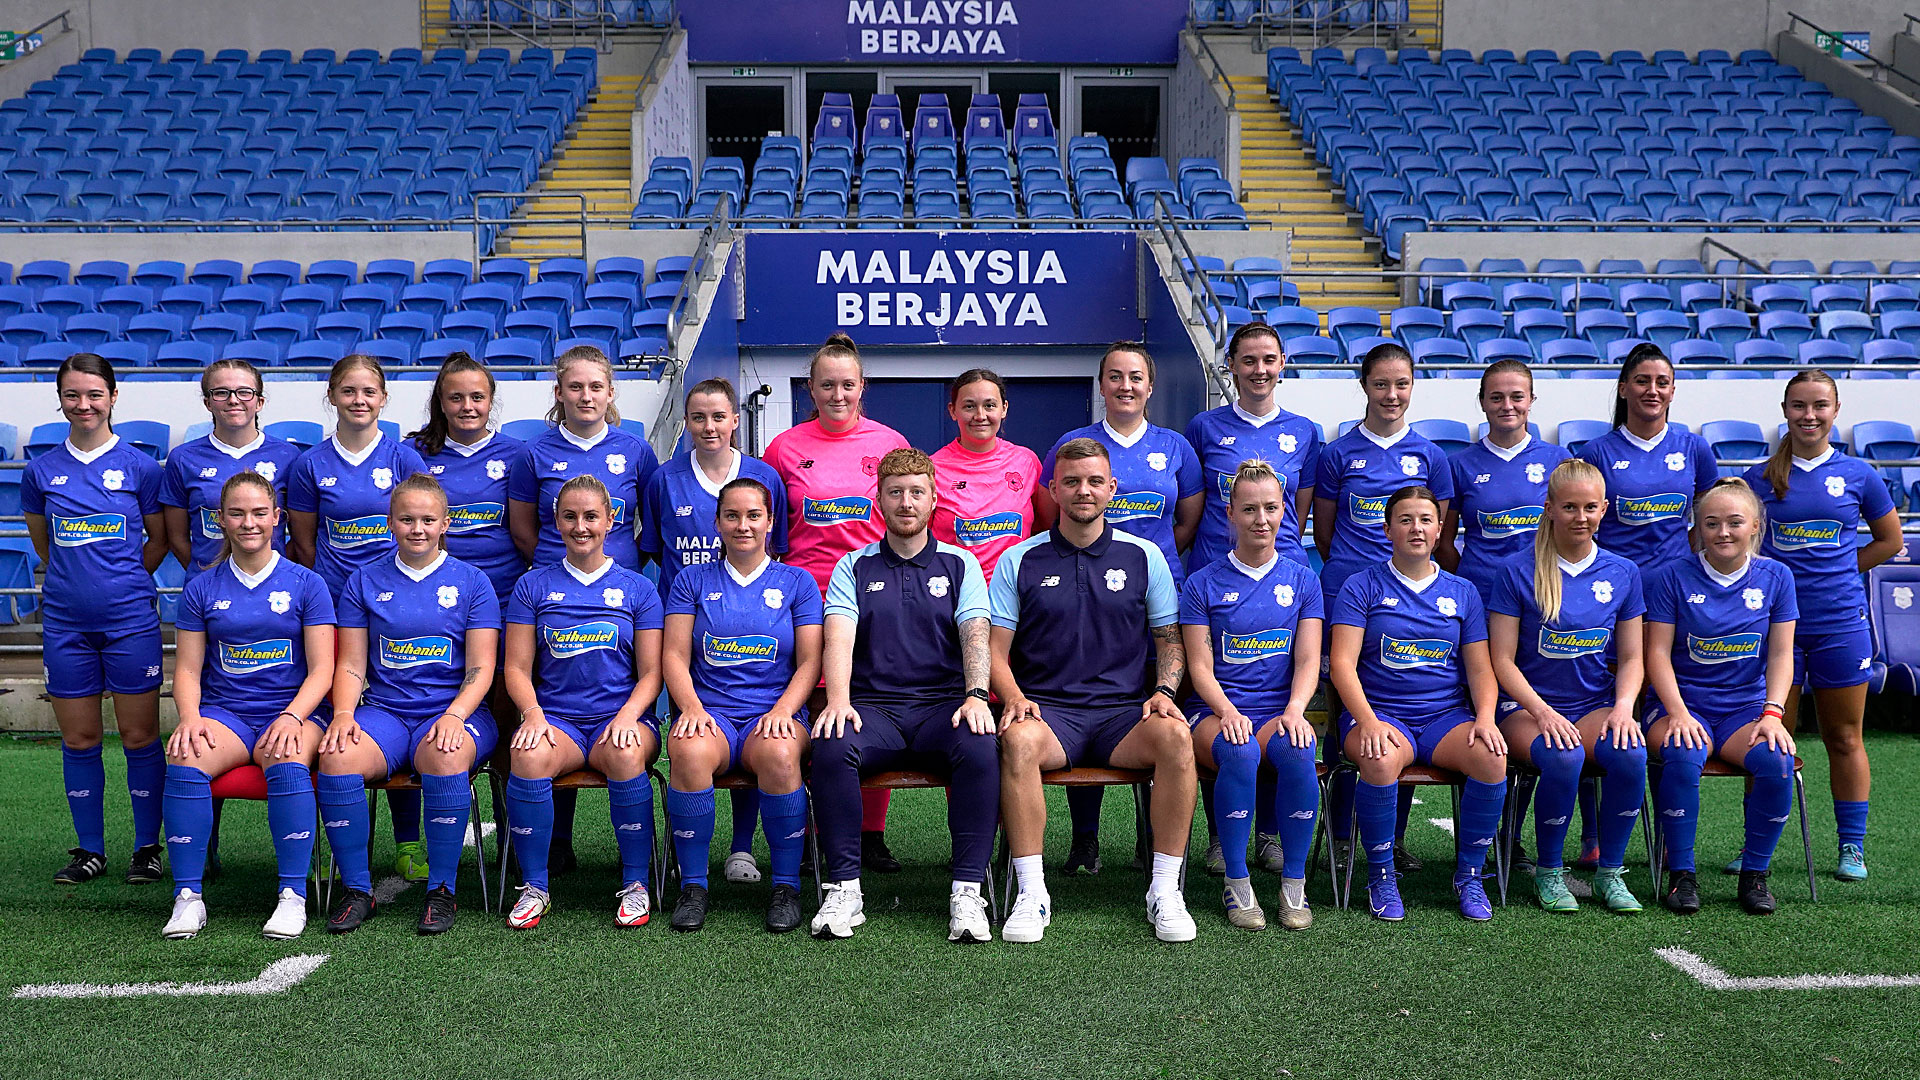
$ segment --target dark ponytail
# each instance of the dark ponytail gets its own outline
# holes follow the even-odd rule
[[[1655,361],[1666,364],[1672,373],[1673,367],[1672,362],[1658,346],[1651,343],[1643,343],[1636,346],[1627,353],[1617,382],[1612,421],[1612,426],[1617,429],[1625,426],[1627,415],[1626,397],[1620,391],[1624,390],[1638,366],[1644,363]]]

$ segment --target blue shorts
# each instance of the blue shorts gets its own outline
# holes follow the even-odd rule
[[[742,755],[745,742],[755,729],[760,719],[759,715],[741,718],[714,712],[710,712],[729,745],[729,770],[743,769]],[[794,719],[804,728],[809,722],[809,711],[803,707],[795,712]]]
[[[1595,711],[1610,710],[1613,706],[1613,699],[1605,698],[1564,705],[1547,700],[1546,704],[1553,708],[1569,721],[1577,724],[1582,719]],[[1495,713],[1497,723],[1503,723],[1514,713],[1521,710],[1518,702],[1503,695],[1497,701]]]
[[[1133,704],[1103,708],[1072,708],[1058,705],[1042,704],[1040,708],[1043,721],[1054,734],[1064,750],[1069,768],[1088,766],[1106,767],[1113,750],[1141,721],[1141,705]]]
[[[614,718],[609,716],[595,720],[572,720],[549,714],[545,718],[549,725],[567,735],[579,748],[584,758],[589,758],[594,747]],[[640,722],[652,731],[657,745],[661,742],[658,718],[649,712],[641,714]]]
[[[279,718],[279,714],[265,715],[243,715],[221,706],[203,702],[200,708],[200,714],[204,719],[218,723],[245,740],[250,750],[256,747],[268,727]],[[325,729],[330,719],[330,708],[324,703],[308,720]]]
[[[1868,681],[1873,647],[1869,631],[1864,624],[1853,629],[1828,633],[1795,633],[1793,686],[1809,686],[1816,690],[1857,686]]]
[[[1707,729],[1712,739],[1715,753],[1739,729],[1758,720],[1765,706],[1765,701],[1755,701],[1748,705],[1728,710],[1706,710],[1690,708],[1693,717]],[[1642,721],[1643,731],[1668,715],[1665,706],[1656,698],[1651,699]]]
[[[80,631],[43,627],[43,650],[47,691],[54,698],[84,698],[107,692],[131,695],[156,691],[162,684],[162,636],[157,622],[153,627],[112,635],[96,631]]]
[[[1443,739],[1460,725],[1472,725],[1474,717],[1466,708],[1455,706],[1433,714],[1432,718],[1417,728],[1376,709],[1376,717],[1397,729],[1414,749],[1416,764],[1433,765],[1432,756]],[[1344,750],[1345,740],[1357,723],[1351,714],[1343,710],[1338,719],[1339,744]]]
[[[377,705],[363,704],[356,710],[354,718],[364,732],[372,738],[382,751],[389,775],[402,771],[412,764],[415,752],[425,742],[440,714],[404,717]],[[486,703],[482,703],[463,725],[475,745],[474,770],[484,765],[498,742],[497,726]]]

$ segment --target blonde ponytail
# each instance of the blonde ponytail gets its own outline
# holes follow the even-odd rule
[[[1561,577],[1558,566],[1558,552],[1550,511],[1556,492],[1574,484],[1592,483],[1605,490],[1604,476],[1595,466],[1579,458],[1569,458],[1556,467],[1550,475],[1546,502],[1534,542],[1534,594],[1543,625],[1558,620],[1562,601]]]

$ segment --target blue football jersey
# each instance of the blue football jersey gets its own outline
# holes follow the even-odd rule
[[[420,454],[428,473],[441,484],[448,497],[448,529],[443,542],[449,554],[486,574],[497,598],[507,596],[528,567],[512,541],[507,512],[509,469],[522,453],[523,443],[494,431],[472,447],[448,439],[439,455]],[[407,444],[420,453],[417,440]]]
[[[1270,463],[1281,480],[1285,519],[1275,541],[1281,556],[1306,565],[1308,560],[1301,539],[1302,522],[1297,518],[1296,501],[1300,490],[1314,485],[1321,442],[1319,424],[1281,408],[1265,418],[1254,418],[1234,403],[1198,414],[1187,427],[1186,437],[1198,457],[1207,497],[1195,539],[1187,557],[1188,574],[1223,559],[1235,544],[1229,509],[1230,485],[1240,463],[1256,457]]]
[[[581,575],[566,561],[531,570],[517,584],[503,616],[506,623],[533,626],[535,636],[534,683],[540,703],[549,713],[586,727],[611,719],[626,703],[636,683],[635,646],[636,632],[663,629],[662,606],[651,582],[637,573],[609,559],[595,575]]]
[[[1653,567],[1670,560],[1685,559],[1689,553],[1687,534],[1694,495],[1710,487],[1719,476],[1713,453],[1702,438],[1668,425],[1659,440],[1647,445],[1619,427],[1583,445],[1579,456],[1597,467],[1604,476],[1610,503],[1596,540],[1603,547],[1642,567]]]
[[[19,494],[24,514],[45,516],[49,547],[42,594],[42,622],[55,629],[122,634],[158,625],[155,582],[143,565],[143,548],[147,540],[144,516],[160,513],[161,468],[150,456],[115,437],[97,450],[79,455],[67,441],[27,463]]]
[[[1178,501],[1204,491],[1199,460],[1187,439],[1169,429],[1146,423],[1130,441],[1123,439],[1104,421],[1064,433],[1042,460],[1041,484],[1050,483],[1059,446],[1075,438],[1091,438],[1107,447],[1116,487],[1105,516],[1109,525],[1154,543],[1162,552],[1177,588],[1185,573],[1175,542],[1174,525]]]
[[[337,597],[354,569],[391,556],[394,546],[388,525],[392,489],[400,482],[426,468],[419,456],[408,446],[383,434],[358,455],[348,455],[331,436],[301,455],[293,464],[287,495],[288,509],[317,515],[315,563],[313,567]]]
[[[1470,707],[1463,647],[1486,640],[1484,609],[1478,592],[1467,580],[1441,570],[1415,588],[1386,561],[1366,567],[1347,579],[1328,624],[1362,627],[1364,635],[1356,669],[1368,701],[1375,710],[1416,728],[1441,712]]]
[[[302,451],[292,443],[260,434],[245,447],[231,447],[208,434],[173,448],[164,464],[160,504],[187,511],[191,541],[191,564],[185,568],[188,581],[203,573],[218,556],[224,539],[218,519],[220,493],[225,483],[235,472],[254,471],[274,485],[277,500],[284,508],[291,467]],[[287,532],[284,523],[274,539],[275,550],[284,550]]]
[[[1334,533],[1328,558],[1322,572],[1322,585],[1326,595],[1338,597],[1348,577],[1369,566],[1387,562],[1393,551],[1385,530],[1387,500],[1395,492],[1408,485],[1425,485],[1442,501],[1454,497],[1453,474],[1442,449],[1408,427],[1391,441],[1377,439],[1362,424],[1356,426],[1322,447],[1317,465],[1314,498],[1332,500],[1336,507]]]
[[[1731,580],[1712,571],[1701,554],[1674,562],[1649,576],[1646,589],[1647,620],[1675,626],[1671,658],[1678,686],[1690,709],[1721,711],[1764,701],[1768,635],[1771,624],[1798,620],[1795,586],[1790,572],[1781,562],[1756,556]]]
[[[702,704],[710,713],[737,721],[756,719],[774,706],[786,689],[796,667],[795,628],[823,624],[822,596],[817,584],[808,572],[770,559],[751,575],[741,579],[724,559],[685,567],[677,576],[665,606],[667,615],[693,615],[691,675]]]
[[[1864,628],[1866,595],[1857,561],[1858,528],[1895,509],[1883,480],[1872,464],[1830,449],[1813,464],[1793,458],[1785,498],[1777,498],[1764,476],[1764,466],[1752,466],[1743,477],[1762,499],[1768,521],[1761,552],[1791,570],[1797,589],[1821,601],[1800,619],[1797,629],[1809,633],[1831,633]]]
[[[679,453],[653,473],[644,490],[638,550],[658,558],[661,595],[670,595],[673,578],[687,566],[725,558],[716,522],[718,493],[725,483],[743,477],[765,484],[772,499],[773,526],[768,539],[769,549],[778,554],[788,550],[788,513],[785,485],[775,470],[762,460],[736,451],[732,470],[721,484],[711,484],[694,462],[691,450]]]
[[[1474,583],[1487,602],[1504,567],[1518,563],[1532,564],[1534,539],[1544,512],[1548,478],[1557,465],[1571,456],[1563,447],[1530,436],[1514,449],[1503,449],[1484,439],[1449,459],[1455,498],[1452,507],[1458,513],[1462,552],[1456,573]]]
[[[1573,571],[1561,560],[1561,608],[1557,618],[1544,625],[1535,595],[1536,572],[1532,560],[1510,562],[1500,569],[1487,610],[1520,619],[1516,656],[1516,665],[1539,696],[1568,719],[1577,722],[1585,713],[1612,705],[1616,681],[1610,667],[1616,655],[1615,627],[1618,621],[1646,615],[1640,575],[1633,563],[1596,546],[1586,564]]]
[[[460,693],[466,672],[466,634],[469,630],[502,628],[500,605],[485,572],[443,552],[424,572],[413,571],[390,557],[356,569],[341,594],[338,610],[340,626],[367,629],[366,700],[403,717],[429,719],[446,710]]]
[[[1230,702],[1257,727],[1285,711],[1291,698],[1295,636],[1300,619],[1325,619],[1322,593],[1317,578],[1303,564],[1278,556],[1260,568],[1248,568],[1230,553],[1219,561],[1200,568],[1188,577],[1182,589],[1179,620],[1182,625],[1208,626],[1213,646],[1213,674]],[[1206,706],[1196,693],[1187,700],[1189,712]]]
[[[206,639],[200,682],[202,704],[218,706],[241,716],[256,716],[270,710],[276,711],[292,700],[309,673],[304,644],[304,627],[333,625],[336,611],[323,581],[313,571],[277,554],[262,576],[247,580],[232,563],[213,567],[186,584],[175,621],[178,630],[205,633]]]
[[[526,444],[524,452],[516,458],[509,471],[509,499],[535,505],[540,527],[533,563],[542,567],[565,559],[565,546],[554,525],[555,504],[561,487],[572,477],[591,473],[604,483],[612,500],[614,521],[603,543],[606,554],[625,567],[638,570],[641,562],[636,536],[642,493],[658,464],[652,446],[624,428],[608,424],[596,439],[583,441],[559,425]]]

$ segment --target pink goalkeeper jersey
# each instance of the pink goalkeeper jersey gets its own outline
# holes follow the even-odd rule
[[[1002,439],[987,454],[972,453],[955,440],[931,455],[937,474],[933,528],[936,539],[959,546],[975,556],[984,575],[990,582],[1000,555],[1033,532],[1033,492],[1042,470],[1038,457],[1028,448]]]
[[[875,507],[876,479],[879,461],[887,452],[910,445],[896,430],[864,417],[856,426],[842,433],[827,432],[816,419],[804,422],[774,437],[763,458],[786,483],[789,513],[789,550],[783,561],[809,571],[824,592],[838,560],[849,552],[880,539],[886,529]]]

